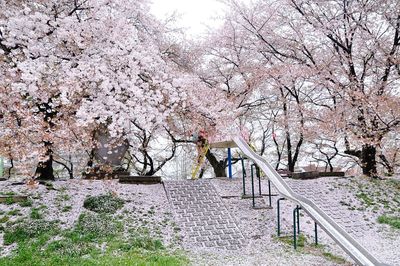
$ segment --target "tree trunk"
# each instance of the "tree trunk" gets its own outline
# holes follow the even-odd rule
[[[294,172],[295,162],[293,161],[292,154],[292,148],[290,134],[289,132],[286,132],[287,146],[287,167],[290,172]]]
[[[35,176],[37,180],[55,180],[54,174],[53,171],[53,160],[52,151],[49,147],[46,153],[47,157],[48,155],[48,160],[41,162],[39,162],[37,167],[36,169]]]
[[[9,169],[8,170],[8,179],[12,178],[11,177],[11,172],[14,167],[14,162],[12,157],[10,157],[10,161],[11,165]]]
[[[89,160],[87,162],[87,168],[92,168],[94,163],[95,151],[95,150],[96,149],[92,148],[89,155]]]
[[[368,144],[366,144],[362,146],[361,157],[361,163],[363,174],[368,176],[371,177],[376,178],[378,177],[377,173],[376,160],[376,147],[372,145]]]
[[[328,160],[328,161],[330,172],[333,172],[334,168],[331,162],[331,160]]]
[[[384,154],[380,154],[379,157],[381,159],[383,166],[388,170],[387,175],[392,176],[395,174],[393,165],[388,161]]]
[[[203,176],[205,171],[203,167],[202,169],[201,167],[199,175],[199,179],[201,179]]]
[[[282,88],[280,88],[282,98],[285,99],[282,106],[283,110],[284,118],[285,116],[284,123],[285,133],[287,145],[287,161],[288,159],[287,167],[290,172],[294,172],[295,169],[294,169],[297,162],[301,146],[302,146],[303,140],[303,134],[304,120],[303,115],[301,109],[299,109],[299,113],[301,118],[300,122],[302,127],[300,134],[299,139],[295,148],[294,154],[293,155],[292,148],[292,141],[291,137],[289,124],[288,119],[289,115],[288,108],[286,101],[286,97],[284,93]],[[300,103],[298,95],[291,93],[293,97],[295,97],[297,105],[301,104]]]
[[[209,150],[206,155],[206,157],[210,163],[213,169],[214,173],[216,177],[227,177],[226,170],[226,160],[222,160],[218,161],[214,154],[209,151],[211,150]]]
[[[39,162],[35,172],[35,178],[39,180],[55,180],[53,169],[53,159],[52,142],[47,140],[44,141],[44,147],[46,148],[46,152],[45,156],[49,158],[45,161]],[[53,119],[57,118],[58,111],[54,107],[52,98],[50,98],[44,103],[37,103],[37,107],[39,111],[43,114],[43,118],[46,125],[44,128],[44,131],[50,133],[52,129],[56,125]]]
[[[275,133],[274,128],[272,132],[273,136],[273,141],[275,145],[277,153],[277,162],[275,168],[275,170],[278,170],[280,165],[282,154],[282,152],[280,150],[279,145],[277,141],[275,135]]]
[[[73,165],[71,161],[71,157],[70,159],[70,167],[69,167],[64,163],[60,161],[58,161],[53,159],[53,162],[56,163],[57,163],[63,166],[67,171],[70,179],[74,179],[73,172]]]

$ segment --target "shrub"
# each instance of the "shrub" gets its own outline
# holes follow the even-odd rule
[[[78,222],[73,233],[75,236],[72,237],[77,237],[81,239],[83,238],[87,240],[97,239],[97,238],[114,236],[114,235],[122,230],[121,225],[113,220],[111,216],[106,215],[102,214],[84,213],[79,216]]]
[[[91,196],[87,197],[84,202],[84,208],[85,208],[98,213],[115,213],[118,209],[122,208],[124,204],[123,200],[111,194],[105,194],[107,195]]]

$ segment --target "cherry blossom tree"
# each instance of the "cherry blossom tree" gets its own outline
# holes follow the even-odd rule
[[[248,5],[235,1],[228,1],[230,10],[226,17],[226,21],[222,28],[213,34],[212,38],[213,42],[208,41],[208,54],[212,59],[208,61],[212,72],[207,72],[204,78],[210,83],[220,84],[221,89],[230,97],[236,97],[237,107],[244,116],[248,113],[254,112],[254,116],[260,115],[257,110],[264,105],[264,111],[275,113],[272,126],[274,130],[274,135],[284,136],[285,155],[288,169],[293,172],[299,157],[304,140],[304,131],[306,120],[306,110],[305,106],[312,88],[307,82],[310,77],[309,68],[303,64],[305,55],[292,44],[285,31],[281,33],[274,31],[277,27],[283,30],[279,20],[280,16],[276,16],[276,6],[266,1],[254,2]],[[278,162],[282,155],[278,147]],[[266,143],[262,142],[260,148],[264,147]],[[275,137],[275,145],[278,143]],[[279,134],[280,130],[284,134]]]
[[[371,176],[377,176],[376,162],[379,157],[384,165],[384,156],[377,156],[377,150],[384,149],[382,140],[387,134],[397,129],[400,123],[398,110],[399,100],[398,90],[399,74],[398,68],[399,22],[399,6],[398,2],[382,1],[341,1],[337,0],[319,2],[303,0],[277,1],[261,0],[246,4],[233,0],[227,2],[230,8],[224,28],[214,34],[217,41],[211,45],[211,55],[218,59],[213,61],[215,77],[231,91],[239,91],[243,98],[242,106],[251,106],[250,103],[267,104],[266,98],[276,94],[276,102],[281,102],[280,111],[276,120],[286,136],[285,144],[288,167],[292,172],[301,152],[300,148],[315,136],[314,131],[324,131],[321,137],[329,131],[335,135],[333,139],[342,138],[342,148],[346,153],[358,158],[364,174]]]
[[[321,82],[332,92],[339,107],[336,114],[344,119],[344,129],[346,141],[346,153],[359,157],[364,174],[371,176],[377,176],[376,162],[377,158],[377,151],[381,145],[384,136],[400,125],[400,114],[397,107],[399,103],[398,87],[399,83],[400,7],[397,1],[328,1],[317,3],[310,1],[303,1],[291,0],[289,4],[298,14],[297,19],[318,37],[308,41],[319,46],[322,53],[310,53],[309,57],[316,69],[322,71],[319,75]]]
[[[31,172],[35,161],[39,161],[34,174],[39,179],[54,179],[53,162],[60,162],[59,158],[74,150],[86,151],[91,166],[98,143],[99,130],[110,137],[110,145],[118,145],[128,140],[133,154],[144,152],[143,139],[134,137],[138,129],[149,132],[154,136],[169,127],[178,134],[186,134],[178,126],[180,118],[191,122],[192,129],[200,126],[209,128],[210,135],[217,135],[218,127],[223,128],[224,123],[218,123],[218,112],[223,113],[226,101],[216,104],[213,100],[216,92],[202,84],[200,80],[188,72],[179,62],[185,60],[181,57],[174,57],[175,44],[168,27],[150,16],[148,1],[116,1],[106,0],[50,1],[2,1],[0,17],[0,49],[2,78],[0,86],[1,112],[3,116],[1,143],[1,153],[25,164],[26,173]]]
[[[377,177],[379,164],[392,174],[398,164],[398,142],[396,136],[400,126],[399,87],[400,4],[395,1],[363,1],[260,0],[244,3],[234,0],[224,1],[228,6],[224,26],[211,32],[207,39],[197,43],[180,37],[177,29],[150,16],[148,0],[50,0],[44,1],[0,1],[0,154],[10,159],[23,173],[41,179],[54,179],[53,163],[68,170],[70,177],[83,170],[86,165],[93,166],[99,146],[99,136],[106,136],[111,148],[128,142],[136,171],[145,174],[155,174],[175,155],[176,142],[189,141],[192,133],[204,128],[208,133],[210,142],[228,138],[244,126],[254,129],[258,151],[263,155],[268,147],[275,147],[278,165],[285,164],[291,172],[304,154],[305,145],[322,154],[332,170],[334,156],[345,154],[357,159],[365,175]],[[216,175],[225,175],[226,157],[210,150],[207,155]],[[155,151],[159,137],[172,149],[157,158]]]

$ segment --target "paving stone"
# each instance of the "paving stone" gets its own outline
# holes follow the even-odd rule
[[[217,229],[225,229],[226,227],[226,226],[222,224],[218,224],[214,227]]]
[[[230,245],[230,242],[228,241],[217,241],[217,245],[220,246],[226,246]]]
[[[202,235],[200,236],[207,236],[211,235],[211,232],[209,231],[203,231],[199,233]]]
[[[205,242],[205,247],[207,247],[211,248],[217,246],[216,242],[212,242],[214,241],[210,242]]]
[[[207,238],[211,241],[216,241],[220,239],[220,237],[216,235],[211,235]]]
[[[222,240],[231,240],[232,239],[231,235],[227,234],[223,235],[221,237]]]
[[[316,205],[332,218],[334,221],[344,228],[349,233],[357,238],[361,238],[363,235],[363,230],[365,231],[368,229],[365,229],[367,225],[362,219],[359,214],[355,213],[348,214],[345,209],[346,207],[339,204],[334,205],[327,203],[326,199],[326,195],[331,193],[323,190],[322,191],[317,188],[310,188],[304,189],[303,185],[295,181],[291,180],[287,180],[287,182],[292,189],[298,193],[310,198],[314,201]],[[340,198],[340,195],[337,196]]]
[[[203,236],[199,237],[196,238],[197,242],[205,242],[209,239],[207,237]]]
[[[240,245],[240,241],[236,239],[233,239],[231,240],[228,241],[232,244],[230,245]]]
[[[178,225],[182,227],[187,236],[187,246],[203,247],[210,248],[221,248],[231,250],[236,250],[245,244],[245,240],[235,222],[234,218],[226,207],[217,193],[214,187],[209,180],[182,180],[178,181],[165,181],[164,185],[167,192],[168,198],[174,210],[174,215]]]
[[[200,233],[198,231],[194,231],[189,233],[189,237],[196,237],[200,236]]]
[[[227,228],[229,229],[225,229],[223,230],[224,234],[231,234],[235,232],[232,228]]]

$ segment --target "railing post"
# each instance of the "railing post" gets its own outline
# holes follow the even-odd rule
[[[261,196],[262,195],[261,188],[261,174],[260,170],[258,166],[256,166],[257,174],[258,174],[259,188],[259,195]]]
[[[269,205],[272,209],[272,199],[271,196],[272,198],[271,193],[271,183],[269,179],[268,180],[268,187],[269,201]]]
[[[314,222],[315,224],[314,228],[315,236],[315,244],[317,247],[318,243],[318,235],[317,224],[318,223]]]
[[[246,176],[246,171],[244,163],[244,159],[241,155],[242,172],[243,182],[243,196],[247,195],[246,194],[245,180]]]
[[[253,169],[255,166],[255,164],[252,164],[251,167],[251,176],[252,192],[252,203],[254,209],[255,206],[255,201],[254,186],[254,173]]]
[[[297,248],[297,237],[296,229],[297,225],[296,227],[296,222],[297,206],[293,211],[293,243],[295,251]]]
[[[300,220],[299,218],[300,214],[299,210],[301,209],[301,206],[297,205],[295,209],[293,211],[293,233],[294,231],[293,239],[294,249],[297,249],[297,234],[300,235]],[[296,233],[296,229],[297,227],[297,231]]]
[[[302,208],[301,207],[297,205],[296,209],[297,211],[297,231],[300,236],[300,211],[298,211]]]
[[[279,198],[277,201],[277,235],[279,238],[280,234],[280,202],[281,200],[285,200],[285,198]]]

